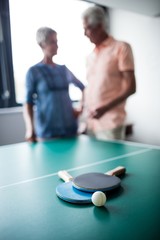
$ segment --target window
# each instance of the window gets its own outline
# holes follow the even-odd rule
[[[92,4],[81,1],[75,0],[35,0],[9,0],[10,8],[11,37],[12,41],[12,45],[13,63],[16,101],[23,104],[25,92],[25,76],[29,67],[39,62],[42,58],[42,52],[35,39],[37,29],[42,26],[48,26],[56,30],[58,34],[58,43],[59,47],[58,54],[54,59],[57,63],[66,65],[75,75],[79,79],[85,84],[85,59],[86,57],[93,47],[87,38],[84,37],[81,16],[82,12]],[[70,91],[71,100],[78,100],[81,96],[81,91],[71,86]]]
[[[8,0],[1,0],[0,3],[0,108],[16,106],[17,105],[15,99],[15,92],[13,76],[12,56],[11,47],[10,25],[9,13],[9,9]]]

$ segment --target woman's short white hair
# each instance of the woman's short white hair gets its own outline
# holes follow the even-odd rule
[[[46,43],[48,38],[51,34],[56,33],[56,31],[48,27],[42,27],[38,29],[36,35],[36,39],[38,44],[41,46],[41,44]]]
[[[97,26],[98,24],[102,24],[104,28],[104,30],[107,30],[107,26],[106,15],[105,10],[104,12],[103,8],[96,6],[92,6],[94,7],[90,7],[83,12],[82,17],[82,18],[85,22],[86,19],[88,23],[92,26]]]

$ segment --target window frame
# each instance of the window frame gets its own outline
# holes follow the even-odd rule
[[[0,35],[1,33],[0,40],[0,108],[5,108],[21,106],[21,104],[16,103],[15,86],[13,70],[12,48],[11,37],[10,18],[9,1],[9,0],[0,0]]]

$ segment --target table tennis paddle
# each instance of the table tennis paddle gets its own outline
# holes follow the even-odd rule
[[[71,182],[66,182],[58,185],[56,188],[56,195],[63,200],[71,203],[80,204],[84,204],[91,203],[91,201],[92,193],[89,193],[78,190],[72,186],[72,182],[70,181]]]
[[[109,190],[111,190],[118,187],[120,185],[121,181],[117,176],[122,174],[125,173],[125,168],[121,166],[118,167],[109,171],[105,173],[93,172],[82,174],[74,178],[67,172],[65,170],[63,171],[59,171],[58,173],[59,177],[65,181],[72,181],[72,185],[77,189],[83,191],[90,192],[101,191],[105,192]]]
[[[89,192],[81,191],[75,188],[72,183],[73,177],[66,171],[59,171],[58,173],[59,177],[65,181],[65,183],[59,184],[56,189],[56,193],[58,197],[65,201],[72,203],[82,204],[91,203],[91,199],[92,195],[93,192]],[[119,175],[125,173],[125,168],[123,167],[118,167],[114,169],[106,173],[106,174],[110,174],[110,176],[117,174]],[[107,190],[112,190],[110,189],[109,189]]]

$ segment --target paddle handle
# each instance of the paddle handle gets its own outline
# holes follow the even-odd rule
[[[117,176],[124,174],[126,172],[126,168],[122,166],[119,166],[111,170],[106,172],[105,174],[107,175],[114,176],[114,175]],[[60,177],[63,181],[68,182],[73,180],[73,178],[66,170],[62,170],[58,172],[59,179]]]
[[[72,181],[73,178],[67,171],[63,170],[58,172],[58,176],[64,181],[67,182]]]
[[[105,173],[106,175],[115,176],[113,175],[118,176],[124,174],[126,172],[126,168],[122,166],[119,166]]]

